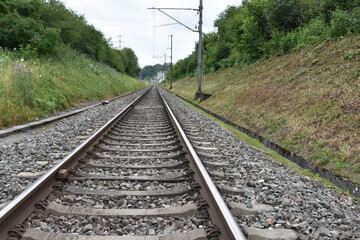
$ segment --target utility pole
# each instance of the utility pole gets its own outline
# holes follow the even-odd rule
[[[172,73],[172,69],[173,61],[172,63],[173,55],[173,35],[170,35],[171,39],[171,55],[170,60],[171,58],[170,65],[170,78],[169,76],[170,80],[170,88],[168,89],[172,89],[172,76],[173,78]]]
[[[196,93],[195,94],[194,100],[196,100],[200,98],[200,101],[205,99],[211,96],[211,94],[204,94],[201,87],[202,83],[202,76],[203,54],[203,38],[202,34],[203,16],[203,0],[199,0],[199,7],[198,9],[188,8],[157,8],[153,7],[147,9],[157,10],[159,11],[173,20],[179,24],[190,30],[194,32],[198,32],[199,33],[198,54],[198,60],[197,58],[198,64],[197,68],[198,74],[198,89]],[[167,13],[162,10],[188,10],[197,11],[199,14],[199,25],[197,30],[193,29],[186,25],[181,22]]]
[[[117,36],[119,37],[119,42],[118,40],[119,46],[119,50],[121,50],[121,43],[125,41],[123,41],[121,40],[123,36],[119,35],[121,36]]]
[[[166,54],[165,52],[164,57],[163,72],[163,79],[165,85],[166,83]]]
[[[198,90],[196,94],[195,93],[195,98],[197,98],[196,95],[199,94],[202,96],[202,91],[201,87],[202,79],[202,74],[203,48],[203,38],[202,34],[203,16],[203,0],[200,0],[199,11],[199,23],[198,30],[199,34],[198,53]]]

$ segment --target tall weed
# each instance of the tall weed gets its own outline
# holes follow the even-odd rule
[[[33,106],[34,100],[34,94],[33,92],[34,84],[32,76],[31,69],[25,65],[23,64],[16,63],[14,66],[13,72],[13,76],[11,84],[12,88],[12,92],[15,97],[25,105],[32,106]]]

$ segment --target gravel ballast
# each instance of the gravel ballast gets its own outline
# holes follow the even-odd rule
[[[70,206],[86,207],[90,208],[103,209],[112,209],[110,208],[119,209],[142,209],[146,208],[150,209],[159,208],[165,208],[181,206],[185,205],[189,203],[194,203],[201,200],[200,196],[197,192],[193,191],[179,196],[169,197],[161,197],[139,196],[103,196],[99,198],[94,199],[93,196],[82,195],[80,196],[68,194],[61,194],[55,195],[53,194],[48,197],[48,200],[60,204]]]
[[[293,229],[298,233],[299,239],[327,239],[360,239],[360,211],[355,199],[335,192],[323,186],[318,182],[300,174],[296,171],[283,164],[270,159],[265,153],[248,146],[238,140],[231,134],[227,132],[220,126],[184,104],[178,99],[166,91],[161,90],[165,96],[181,124],[199,130],[205,142],[212,142],[211,146],[220,149],[216,152],[217,158],[200,157],[202,160],[228,162],[228,166],[217,167],[205,165],[208,171],[217,171],[212,178],[222,194],[227,203],[234,202],[245,204],[246,208],[252,209],[258,204],[265,204],[273,207],[273,211],[235,217],[240,226],[253,227],[260,229]],[[215,152],[209,151],[209,155]]]
[[[17,195],[34,181],[17,177],[17,175],[24,172],[30,172],[38,176],[50,168],[73,150],[77,146],[93,134],[99,128],[139,96],[144,90],[140,91],[132,94],[108,104],[95,107],[78,114],[55,122],[36,129],[30,130],[26,132],[18,133],[11,136],[0,138],[0,209],[4,207],[8,202],[14,199]]]
[[[80,216],[66,216],[36,215],[32,214],[24,224],[26,226],[31,226],[47,232],[72,233],[87,235],[111,236],[134,235],[154,235],[186,232],[196,229],[202,229],[210,225],[207,218],[203,219],[199,217],[137,217],[109,217],[107,218],[95,216],[84,217]]]

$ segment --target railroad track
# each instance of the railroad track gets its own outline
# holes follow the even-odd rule
[[[124,239],[245,239],[233,217],[209,176],[194,149],[168,105],[156,88],[152,87],[111,120],[69,155],[46,173],[4,208],[0,213],[0,239],[77,239],[81,240]],[[210,150],[191,126],[187,126],[186,132],[196,144],[197,151]]]

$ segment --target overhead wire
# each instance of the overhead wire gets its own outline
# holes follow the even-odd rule
[[[186,47],[184,46],[190,42],[185,40],[189,39],[189,30],[181,26],[176,26],[177,29],[181,28],[180,32],[176,34],[174,34],[174,46],[175,44],[177,50],[180,51],[181,51]],[[153,47],[153,54],[155,57],[155,52],[157,51],[156,46],[156,33],[155,27],[156,23],[155,18],[155,10],[154,12],[154,21],[153,19],[154,25]],[[195,26],[196,24],[196,22],[194,22],[195,18],[198,16],[198,12],[190,19],[192,20],[187,21],[187,26]],[[180,12],[178,12],[176,16],[177,16],[176,19],[179,19],[181,15],[180,16]],[[182,0],[181,5],[182,8],[184,5],[184,0]],[[166,48],[165,52],[169,49],[167,48]],[[155,4],[153,4],[153,7],[155,7]],[[152,1],[155,2],[155,1],[156,0]],[[184,33],[187,32],[188,32],[188,33]]]
[[[204,9],[205,8],[214,1],[212,0],[208,0],[208,2],[204,5]]]
[[[191,33],[189,33],[189,30],[183,28],[180,33],[175,36],[174,37],[174,44],[178,50],[183,50],[185,45],[189,42],[187,41],[185,41]],[[186,24],[189,25],[194,23],[194,19],[199,15],[197,14]],[[187,33],[184,32],[186,31]]]

